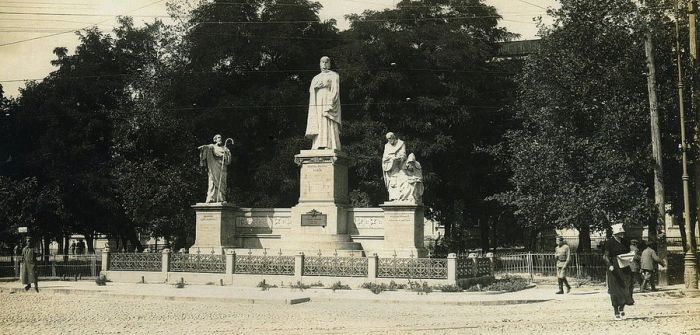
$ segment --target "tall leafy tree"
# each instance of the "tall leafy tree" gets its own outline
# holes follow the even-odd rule
[[[653,223],[653,198],[650,187],[652,166],[649,130],[649,119],[643,43],[643,33],[634,3],[627,0],[602,1],[562,0],[560,8],[549,13],[556,19],[552,27],[543,27],[540,51],[529,58],[519,79],[519,95],[516,114],[522,122],[522,129],[507,133],[512,189],[497,196],[503,203],[514,206],[524,225],[536,231],[544,231],[555,228],[577,228],[580,233],[579,249],[590,250],[590,231],[603,231],[613,223],[623,223],[632,227]],[[668,52],[660,53],[660,90],[662,110],[673,110],[672,63]]]
[[[355,188],[354,199],[365,199],[368,204],[385,202],[386,194],[381,175],[380,160],[385,134],[391,130],[407,143],[408,151],[415,153],[423,168],[426,191],[424,199],[432,217],[444,223],[452,249],[464,249],[470,227],[487,227],[507,211],[498,204],[484,199],[505,184],[491,157],[482,148],[498,142],[507,124],[508,114],[501,108],[512,99],[513,82],[509,78],[513,63],[497,61],[498,44],[515,36],[498,26],[499,16],[494,8],[476,0],[451,1],[429,0],[420,2],[400,1],[394,10],[372,11],[350,16],[351,28],[342,34],[344,44],[330,52],[337,57],[338,70],[341,74],[345,121],[341,138],[352,158],[351,183]]]

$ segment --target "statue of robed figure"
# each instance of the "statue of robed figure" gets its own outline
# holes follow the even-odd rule
[[[312,149],[333,149],[340,150],[341,148],[339,137],[341,122],[341,106],[339,92],[339,75],[335,72],[330,70],[330,58],[325,56],[320,59],[320,67],[322,72],[316,75],[312,80],[309,89],[309,104],[306,130],[305,135],[313,140]]]
[[[227,168],[231,161],[231,153],[222,140],[222,135],[216,134],[213,139],[214,143],[198,147],[200,156],[200,166],[206,166],[208,169],[208,188],[206,202],[211,203],[226,202],[227,180]],[[233,144],[233,139],[227,139],[226,142],[230,140]]]

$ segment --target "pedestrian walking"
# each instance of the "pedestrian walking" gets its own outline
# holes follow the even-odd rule
[[[641,269],[641,254],[642,250],[640,250],[641,247],[639,241],[632,239],[630,242],[630,252],[634,252],[634,257],[632,263],[630,263],[630,269],[632,273],[632,277],[633,281],[632,282],[631,289],[634,290],[635,283],[641,287],[642,283],[642,279],[640,271]]]
[[[35,291],[38,292],[38,278],[36,272],[36,255],[34,251],[32,242],[31,237],[28,236],[26,239],[26,244],[22,250],[22,256],[21,271],[20,275],[22,283],[25,285],[25,291],[28,291],[31,287],[31,283],[34,283]]]
[[[557,236],[557,245],[555,248],[555,253],[558,285],[559,289],[555,294],[564,294],[563,287],[566,286],[566,293],[569,293],[571,289],[566,277],[567,273],[567,268],[570,262],[570,248],[563,237],[564,236]]]
[[[629,267],[629,262],[623,262],[618,256],[625,254],[629,254],[630,250],[629,241],[624,238],[625,233],[622,224],[614,224],[612,228],[613,237],[609,238],[605,245],[605,255],[604,259],[609,269],[606,273],[608,291],[614,311],[614,320],[620,320],[625,317],[625,313],[624,309],[626,305],[634,305],[633,293],[630,288],[632,284],[632,273]]]
[[[75,255],[76,249],[76,245],[75,241],[72,241],[70,247],[71,254]]]
[[[656,242],[650,241],[647,246],[644,250],[641,255],[641,268],[643,280],[640,290],[642,292],[646,291],[647,284],[650,284],[651,288],[651,291],[657,291],[656,286],[656,276],[658,265],[659,264],[666,266],[663,260],[659,258],[655,250],[656,246]]]

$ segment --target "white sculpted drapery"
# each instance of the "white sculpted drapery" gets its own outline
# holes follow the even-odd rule
[[[321,60],[321,72],[312,79],[309,90],[309,103],[307,125],[305,135],[313,140],[312,149],[341,149],[339,137],[341,121],[341,106],[339,94],[339,74],[330,70],[330,59],[324,56]]]
[[[384,149],[382,160],[383,175],[386,187],[389,194],[389,201],[397,200],[400,196],[399,189],[399,182],[398,177],[406,158],[406,151],[404,142],[401,140],[396,138],[393,133],[387,133],[387,142]]]
[[[208,167],[208,186],[206,203],[226,202],[227,178],[227,168],[231,161],[231,154],[228,148],[222,144],[220,134],[214,137],[215,143],[201,146],[199,147],[200,153],[200,165]]]

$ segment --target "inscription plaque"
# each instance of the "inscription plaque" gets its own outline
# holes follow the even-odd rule
[[[301,214],[301,226],[318,226],[325,227],[327,220],[327,215],[317,211],[315,209],[305,214]]]

